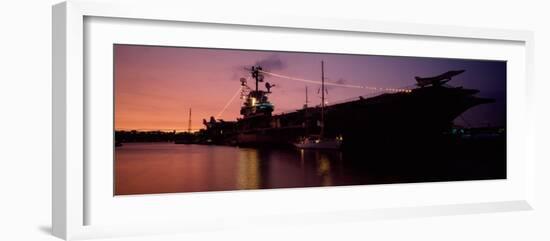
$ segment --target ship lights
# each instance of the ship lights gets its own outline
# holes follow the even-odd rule
[[[393,93],[410,93],[413,91],[412,90],[404,88],[390,88],[371,86],[358,85],[348,84],[344,84],[328,82],[326,82],[323,84],[330,86],[342,87],[351,88],[366,89],[376,91],[388,92]],[[296,77],[279,74],[260,70],[259,72],[273,76],[285,79],[298,81],[307,83],[316,84],[322,84],[320,81],[300,78]]]
[[[256,104],[256,100],[257,102],[256,98],[252,97],[251,100],[252,106],[255,106]]]

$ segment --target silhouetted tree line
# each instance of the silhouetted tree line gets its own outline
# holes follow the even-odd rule
[[[171,131],[173,132],[159,131],[139,131],[134,130],[130,131],[115,131],[115,143],[142,142],[174,142],[180,140],[188,140],[193,139],[196,135],[192,133],[186,132],[179,132]]]

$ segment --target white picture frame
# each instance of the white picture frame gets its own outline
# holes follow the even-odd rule
[[[371,22],[340,19],[299,18],[290,16],[262,15],[261,17],[236,15],[213,16],[199,10],[188,8],[185,3],[172,2],[165,4],[137,2],[133,3],[84,1],[74,0],[53,6],[53,114],[52,225],[54,235],[64,239],[74,239],[160,233],[183,232],[238,226],[254,220],[255,225],[278,224],[290,224],[286,220],[290,217],[293,222],[322,222],[320,218],[330,216],[333,222],[354,219],[360,220],[474,213],[502,211],[529,210],[533,208],[534,171],[535,159],[529,148],[534,146],[533,131],[529,124],[532,120],[530,96],[533,68],[533,34],[527,31],[490,29],[381,22]],[[85,70],[86,66],[85,18],[110,18],[145,21],[165,21],[175,23],[198,23],[222,25],[226,28],[249,26],[259,29],[275,28],[282,31],[298,29],[303,32],[313,31],[341,33],[365,33],[407,37],[414,36],[425,38],[450,39],[461,41],[480,41],[490,44],[496,41],[520,46],[521,61],[516,62],[521,70],[513,75],[519,77],[512,80],[515,88],[509,88],[509,106],[515,110],[513,126],[526,126],[526,128],[511,132],[508,137],[516,140],[509,144],[515,151],[511,156],[517,165],[511,165],[519,176],[518,181],[510,180],[499,183],[468,182],[455,186],[451,183],[441,183],[437,186],[420,184],[406,184],[409,186],[395,186],[381,185],[370,189],[386,190],[395,189],[396,195],[401,195],[406,188],[413,188],[420,193],[428,193],[449,187],[465,189],[482,186],[478,191],[502,188],[499,195],[496,190],[493,198],[466,197],[470,199],[450,199],[439,202],[411,202],[409,206],[397,202],[393,205],[362,209],[357,205],[344,210],[333,207],[323,208],[313,205],[309,210],[277,214],[280,210],[275,209],[260,216],[240,215],[229,213],[209,216],[201,220],[181,220],[177,218],[183,210],[176,211],[169,208],[160,208],[153,211],[161,214],[166,219],[161,219],[152,212],[143,212],[144,216],[154,219],[157,226],[139,220],[125,225],[113,223],[99,224],[88,222],[93,210],[114,210],[102,205],[95,209],[89,209],[91,190],[89,177],[86,173],[91,167],[89,162],[84,159],[91,154],[86,141],[89,127],[86,113],[91,110],[86,98]],[[277,191],[229,192],[210,194],[156,195],[125,201],[125,212],[136,211],[143,202],[154,203],[180,203],[187,199],[189,205],[201,203],[206,211],[212,205],[220,204],[220,199],[236,202],[240,200],[254,198],[268,202],[280,195],[300,195],[304,198],[322,198],[327,189],[306,189]],[[359,187],[340,187],[329,191],[333,194],[348,195],[370,191]],[[149,11],[153,7],[157,10]]]

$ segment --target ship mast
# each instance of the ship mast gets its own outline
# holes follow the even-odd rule
[[[308,88],[306,84],[305,89],[305,101],[304,108],[307,108],[308,106],[309,101],[308,100]]]
[[[263,82],[263,75],[262,75],[259,73],[263,70],[262,69],[260,66],[254,67],[256,66],[252,66],[251,71],[252,72],[252,76],[255,80],[255,91],[258,92],[259,90],[258,86],[258,82]]]
[[[321,61],[321,77],[322,81],[321,94],[322,98],[321,109],[321,125],[320,138],[322,138],[324,133],[324,112],[325,102],[325,98],[324,93],[325,95],[324,84],[324,61]]]

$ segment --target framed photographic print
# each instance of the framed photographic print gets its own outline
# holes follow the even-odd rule
[[[114,195],[237,190],[447,181],[506,179],[506,61],[346,54],[244,50],[116,44],[113,47],[115,144]],[[415,73],[436,74],[432,77],[414,77]]]
[[[264,15],[260,18],[233,16],[210,16],[176,3],[160,6],[154,13],[147,11],[154,3],[121,4],[80,1],[69,1],[53,7],[54,74],[53,229],[56,236],[69,239],[157,233],[188,232],[249,225],[288,224],[288,220],[314,223],[325,217],[334,222],[353,218],[359,220],[473,213],[531,209],[534,159],[528,150],[534,140],[530,129],[529,94],[532,54],[532,36],[531,32],[328,19],[310,19]]]

